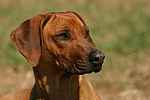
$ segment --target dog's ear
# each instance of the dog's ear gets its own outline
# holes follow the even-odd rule
[[[41,48],[42,40],[41,33],[44,26],[49,19],[49,16],[42,15],[38,15],[34,17],[33,18],[26,21],[21,24],[16,30],[12,31],[11,35],[10,36],[10,37],[12,40],[15,46],[20,53],[26,58],[30,65],[34,67],[37,66],[38,63],[40,59],[41,55]]]

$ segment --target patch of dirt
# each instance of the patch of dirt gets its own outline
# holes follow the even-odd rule
[[[0,69],[0,89],[1,87],[0,92],[0,97],[9,93],[14,92],[28,88],[31,88],[33,86],[34,82],[33,76],[31,68],[26,68],[22,66],[21,66],[17,68],[5,66],[1,66]]]

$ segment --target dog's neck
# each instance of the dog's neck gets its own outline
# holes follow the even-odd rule
[[[46,64],[42,65],[39,64],[39,65],[33,68],[34,73],[35,77],[35,85],[31,93],[31,99],[32,100],[32,97],[36,97],[32,95],[38,95],[38,98],[35,99],[54,100],[58,100],[58,98],[61,98],[61,100],[78,100],[79,98],[79,76],[77,75],[69,75],[65,73],[62,69],[59,70],[54,67],[56,66]]]

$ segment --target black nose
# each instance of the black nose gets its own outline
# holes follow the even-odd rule
[[[94,64],[102,64],[104,61],[105,56],[102,52],[98,51],[94,52],[91,52],[89,56],[89,61]]]

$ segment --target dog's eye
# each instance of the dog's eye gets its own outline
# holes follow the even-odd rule
[[[86,36],[88,39],[89,35],[89,31],[86,32]]]
[[[61,34],[57,35],[58,38],[67,40],[68,38],[69,40],[69,34],[67,33],[59,33]]]

